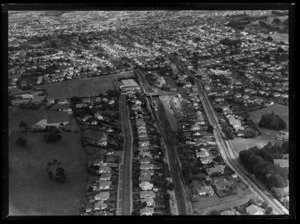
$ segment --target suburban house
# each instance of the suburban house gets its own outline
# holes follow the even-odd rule
[[[233,210],[225,210],[221,212],[220,211],[220,215],[239,215],[241,214],[237,211]]]
[[[103,120],[103,116],[99,115],[101,114],[97,112],[94,114],[94,118],[99,120]]]
[[[210,196],[214,194],[213,188],[210,186],[202,186],[202,187],[197,189],[198,196],[199,195],[206,195]]]
[[[148,151],[141,151],[143,152],[139,152],[139,156],[144,157],[152,158],[152,156],[150,152]]]
[[[148,183],[151,179],[151,176],[147,175],[142,175],[139,177],[139,181],[142,181],[140,182],[144,181],[148,181]]]
[[[154,174],[154,170],[141,170],[140,174],[141,176],[144,175],[153,176]]]
[[[70,121],[69,120],[68,114],[67,114],[63,112],[58,112],[54,111],[50,114],[47,114],[46,118],[43,119],[38,122],[31,127],[34,129],[43,129],[47,127],[45,126],[54,126],[56,127],[63,126],[67,125]]]
[[[202,158],[209,156],[209,152],[205,149],[202,150],[201,148],[201,151],[196,151],[196,157],[199,158],[199,157]]]
[[[232,182],[231,181],[227,181],[226,178],[222,177],[218,178],[215,178],[213,181],[214,184],[218,190],[222,190],[226,188],[228,186],[232,185]]]
[[[155,198],[156,195],[155,194],[153,191],[140,191],[140,198]]]
[[[207,157],[201,157],[200,160],[202,164],[207,164],[212,162],[213,161],[213,157],[209,156],[205,156]]]
[[[149,158],[142,158],[138,161],[142,164],[149,164],[151,161],[151,159]]]
[[[111,194],[107,191],[102,191],[104,192],[100,192],[100,193],[95,195],[94,198],[94,199],[98,201],[99,200],[104,200],[102,201],[107,200],[108,200],[110,195]]]
[[[99,169],[99,171],[97,172],[102,173],[111,173],[111,168],[106,166],[100,166]]]
[[[109,189],[111,185],[111,181],[99,181],[99,189],[101,190],[105,189],[103,190],[108,189]]]
[[[148,203],[147,204],[147,206],[152,207],[153,206],[154,207],[155,206],[155,202],[153,198],[145,198],[141,199],[142,204],[144,202]]]
[[[140,210],[140,215],[153,215],[154,211],[154,208],[148,207],[146,207]]]
[[[141,170],[147,170],[155,168],[154,167],[154,165],[149,163],[147,164],[141,164],[140,167]]]
[[[257,206],[252,204],[253,205],[248,206],[246,209],[247,214],[252,215],[263,215],[264,213],[264,209],[261,208]]]
[[[216,165],[218,166],[211,167],[206,169],[207,173],[210,175],[214,173],[223,173],[224,171],[225,165]]]
[[[287,159],[274,159],[274,164],[279,166],[283,168],[289,168],[289,160]]]
[[[146,191],[147,190],[151,190],[153,188],[153,184],[145,181],[144,181],[139,184],[139,185],[142,190]]]
[[[101,181],[105,181],[110,180],[112,176],[111,173],[103,173],[102,175],[101,173],[100,180]]]
[[[107,209],[107,204],[101,200],[102,201],[97,201],[94,205],[94,210],[102,210]]]

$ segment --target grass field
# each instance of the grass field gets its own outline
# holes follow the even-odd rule
[[[79,134],[67,133],[62,133],[62,141],[51,144],[43,142],[43,133],[29,133],[25,134],[18,131],[12,131],[9,140],[9,215],[79,215],[81,204],[85,191],[87,176],[85,155],[80,143],[80,138]],[[49,179],[46,170],[46,164],[54,158],[61,162],[64,168],[67,178],[66,183],[59,184]],[[15,145],[17,137],[22,136],[28,139],[28,148],[21,148]]]
[[[134,76],[129,72],[123,72],[125,73],[114,74],[96,77],[92,77],[86,78],[76,79],[65,81],[60,82],[41,85],[39,87],[46,90],[48,94],[48,98],[60,99],[64,99],[69,98],[73,96],[83,97],[96,96],[100,93],[106,92],[107,90],[115,88],[113,82],[117,81],[120,78],[125,78]]]
[[[276,135],[278,131],[271,130],[262,128],[260,128],[262,135],[252,138],[247,139],[238,137],[233,140],[229,140],[236,151],[238,153],[242,150],[252,147],[256,146],[260,148],[267,144],[269,142],[275,143],[276,142],[280,142],[282,141],[276,140]],[[288,106],[281,105],[277,104],[274,104],[274,105],[261,109],[254,111],[249,113],[251,119],[258,125],[262,115],[267,113],[271,113],[273,111],[277,114],[286,122],[287,126],[287,131],[289,126],[289,121]]]

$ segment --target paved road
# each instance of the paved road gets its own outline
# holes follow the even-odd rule
[[[248,173],[238,161],[237,155],[233,152],[235,152],[231,144],[224,140],[222,132],[218,124],[218,120],[214,111],[205,93],[201,87],[201,84],[197,77],[193,76],[187,68],[175,57],[171,56],[171,60],[186,74],[194,77],[200,90],[200,98],[206,112],[206,114],[210,122],[214,127],[214,133],[221,153],[224,160],[241,178],[245,182],[253,189],[255,193],[256,193],[273,208],[275,214],[280,214],[282,215],[289,214],[289,211],[276,199],[272,195],[257,179],[251,178],[250,174]]]
[[[128,108],[126,104],[126,99],[124,95],[122,95],[120,101],[120,119],[122,128],[122,132],[124,135],[124,152],[121,165],[119,174],[123,176],[118,179],[120,180],[119,187],[118,192],[119,190],[119,201],[118,199],[120,213],[118,214],[125,215],[131,215],[132,205],[132,188],[131,184],[132,172],[132,168],[131,164],[132,162],[131,158],[132,148],[132,141],[133,141],[130,123],[129,118]]]
[[[249,174],[239,162],[238,158],[234,151],[233,147],[226,141],[223,138],[222,132],[218,124],[216,116],[210,103],[208,100],[206,95],[202,89],[201,91],[202,95],[201,100],[206,110],[206,114],[208,115],[211,124],[215,126],[214,132],[217,140],[220,146],[220,151],[223,157],[229,166],[237,173],[238,173],[241,178],[266,202],[273,207],[274,213],[280,215],[289,214],[289,211],[277,200],[273,197],[267,188]]]
[[[170,171],[172,179],[174,183],[174,185],[175,195],[178,207],[178,214],[181,215],[188,215],[185,203],[185,196],[183,191],[184,191],[182,184],[183,182],[181,174],[181,170],[180,170],[178,161],[177,160],[175,141],[174,142],[172,136],[168,135],[168,134],[162,125],[162,119],[161,121],[162,116],[160,116],[159,111],[162,111],[160,110],[154,111],[151,107],[156,123],[162,135],[164,143],[165,143],[167,150],[170,166]],[[163,105],[159,105],[159,107],[163,107]]]

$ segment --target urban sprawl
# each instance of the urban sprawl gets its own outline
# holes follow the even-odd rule
[[[19,150],[28,154],[24,159],[28,162],[34,147],[40,146],[38,150],[46,161],[54,159],[54,163],[48,163],[48,168],[59,161],[58,168],[47,169],[49,178],[44,170],[35,179],[40,200],[46,201],[43,191],[53,191],[53,201],[57,192],[72,191],[63,185],[71,186],[76,168],[70,165],[73,161],[64,160],[63,151],[73,147],[74,153],[82,154],[84,177],[78,191],[81,195],[68,211],[68,206],[64,205],[62,214],[90,216],[115,215],[280,215],[289,213],[288,128],[272,129],[272,142],[258,147],[236,147],[233,142],[237,139],[241,141],[253,141],[264,136],[264,128],[251,119],[250,113],[273,107],[288,107],[288,84],[289,80],[288,57],[289,52],[288,37],[288,11],[251,11],[57,11],[9,12],[9,56],[8,60],[9,122],[10,146],[8,151]],[[47,214],[47,201],[43,206],[36,209],[37,214]],[[38,185],[40,176],[45,181],[51,183],[47,188]],[[10,154],[10,167],[17,166],[12,160],[15,154]],[[31,166],[35,169],[44,169],[47,164]],[[10,205],[18,205],[12,195]],[[61,147],[60,151],[50,154],[51,150]],[[14,167],[12,172],[18,172],[18,168]],[[13,191],[22,191],[22,187]],[[34,165],[36,160],[30,159]]]

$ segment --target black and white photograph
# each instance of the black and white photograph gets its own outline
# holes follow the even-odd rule
[[[295,134],[293,121],[289,123],[294,104],[294,94],[291,90],[294,80],[293,56],[294,16],[294,5],[290,3],[244,4],[239,8],[234,5],[195,4],[174,5],[134,5],[129,8],[126,4],[116,7],[96,5],[92,7],[66,5],[50,7],[44,5],[2,6],[2,13],[6,13],[7,33],[2,38],[4,64],[3,101],[7,116],[2,116],[2,129],[7,135],[6,144],[2,148],[2,160],[7,166],[3,172],[6,201],[4,219],[23,217],[106,216],[120,216],[201,217],[211,218],[218,216],[230,218],[245,217],[289,217],[294,211],[295,195],[292,191],[295,180]]]

